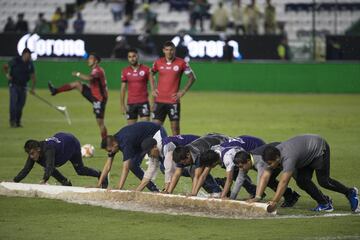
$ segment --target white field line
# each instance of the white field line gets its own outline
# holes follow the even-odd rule
[[[174,215],[185,215],[198,217],[230,219],[247,219],[251,220],[256,219],[268,220],[285,219],[303,219],[322,218],[345,217],[352,216],[356,216],[360,217],[360,214],[348,213],[328,213],[321,215],[279,215],[264,217],[231,217],[233,216],[225,217],[222,215],[215,215],[217,214],[210,215],[206,213],[193,211],[192,213],[186,212],[182,212],[181,209],[164,209],[162,210],[145,207],[141,205],[131,202],[127,202],[115,203],[111,201],[101,201],[91,200],[93,201],[85,200],[65,200],[70,203],[74,203],[84,205],[98,206],[118,210],[130,211],[143,212],[154,213]]]
[[[344,236],[333,236],[317,237],[312,237],[300,238],[303,240],[353,240],[360,239],[360,235],[346,235]]]

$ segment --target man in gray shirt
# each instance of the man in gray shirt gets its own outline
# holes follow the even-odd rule
[[[350,202],[350,207],[353,212],[360,212],[360,208],[358,198],[358,192],[357,188],[350,188],[335,180],[330,177],[330,148],[327,142],[321,136],[308,134],[296,136],[276,146],[270,146],[265,149],[263,155],[264,161],[273,169],[282,168],[282,175],[275,195],[269,203],[268,211],[274,211],[279,200],[283,194],[291,178],[294,177],[298,186],[310,195],[319,204],[313,211],[325,211],[329,212],[333,211],[332,201],[329,197],[324,195],[312,181],[313,172],[315,171],[319,185],[327,189],[344,194]],[[265,170],[261,178],[256,195],[261,194],[264,190],[271,175],[271,170]]]
[[[237,177],[234,185],[231,192],[230,199],[236,199],[239,191],[243,184],[249,170],[252,169],[258,172],[257,177],[258,184],[261,176],[265,170],[269,168],[269,165],[263,161],[262,156],[264,150],[269,146],[276,146],[280,144],[279,142],[274,142],[259,147],[253,150],[248,152],[244,151],[239,151],[235,156],[233,161],[235,165],[239,168],[239,173]],[[280,207],[293,207],[298,200],[300,196],[297,192],[293,191],[291,188],[287,187],[284,193],[284,201]],[[272,171],[272,174],[267,185],[269,187],[273,190],[276,191],[279,181],[276,179],[282,170],[279,168]],[[258,198],[261,199],[263,195],[259,195]]]
[[[191,143],[184,146],[177,146],[173,152],[173,160],[176,164],[176,169],[174,174],[172,177],[167,193],[172,193],[177,184],[178,181],[184,170],[188,175],[192,177],[192,188],[191,193],[195,192],[196,187],[201,174],[204,168],[200,166],[200,155],[204,152],[211,149],[212,146],[218,145],[224,142],[229,141],[229,137],[221,134],[211,133],[199,138]],[[207,179],[202,186],[208,193],[215,197],[220,197],[221,191],[220,187],[210,174],[207,177]]]

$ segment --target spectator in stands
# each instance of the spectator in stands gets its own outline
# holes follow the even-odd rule
[[[61,34],[65,34],[66,30],[68,27],[68,19],[67,21],[66,14],[64,13],[62,13],[60,18],[57,23],[58,33]]]
[[[113,0],[111,3],[111,10],[113,17],[114,22],[120,21],[122,19],[123,7],[123,2],[120,0]]]
[[[247,5],[244,12],[244,22],[245,26],[246,34],[251,35],[257,35],[258,33],[258,21],[259,19],[262,15],[260,11],[256,5],[256,0],[251,0],[251,4]]]
[[[271,4],[271,0],[266,0],[266,5],[264,13],[264,24],[265,34],[275,34],[276,32],[276,11],[275,7]]]
[[[178,11],[184,10],[188,10],[189,6],[189,0],[170,0],[168,1],[170,5],[169,11],[175,10]]]
[[[28,31],[28,23],[25,19],[24,21],[24,13],[20,13],[19,15],[18,13],[18,20],[15,26],[15,31],[21,33],[29,32]]]
[[[46,34],[50,33],[50,26],[49,24],[44,17],[44,13],[39,13],[38,15],[38,19],[36,21],[35,25],[34,32],[40,34]]]
[[[82,34],[84,30],[85,25],[85,21],[83,20],[82,15],[79,11],[77,14],[77,18],[73,23],[73,28],[75,33],[78,34]]]
[[[211,26],[213,30],[222,32],[225,31],[226,31],[228,25],[229,19],[228,12],[223,5],[223,2],[219,2],[218,7],[214,12],[212,15],[211,22]]]
[[[157,28],[158,28],[157,21],[157,14],[151,11],[150,6],[149,4],[144,4],[143,9],[144,9],[144,13],[145,23],[143,29],[145,32],[146,33],[151,33],[156,32],[156,27]],[[154,27],[155,29],[153,29]]]
[[[127,19],[124,23],[123,32],[125,34],[135,34],[136,32],[132,24],[131,25],[131,20]]]
[[[277,48],[277,52],[280,60],[289,60],[291,59],[291,55],[290,48],[288,44],[288,40],[286,35],[284,35],[280,43]]]
[[[236,35],[238,35],[240,29],[242,32],[242,34],[245,34],[245,29],[243,23],[243,17],[244,11],[241,6],[241,0],[234,0],[232,4],[232,16],[234,23],[233,22]]]
[[[127,60],[127,54],[130,48],[130,46],[127,41],[126,38],[126,37],[120,35],[116,37],[115,41],[115,45],[112,51],[111,57],[113,58],[117,58],[125,60],[126,58]]]
[[[9,17],[8,16],[7,21],[4,27],[3,32],[6,33],[15,32],[15,23],[12,18],[13,17]]]
[[[60,7],[57,7],[51,19],[51,32],[55,34],[59,33],[58,32],[58,21],[61,19],[62,11]]]
[[[133,19],[133,16],[135,4],[135,0],[125,0],[125,14],[128,19],[131,20]]]
[[[203,32],[204,30],[203,23],[203,19],[207,14],[208,4],[206,0],[195,0],[194,4],[192,6],[190,14],[190,23],[192,24],[191,28],[195,30],[196,30],[196,25],[198,20],[200,23],[200,31]]]
[[[141,55],[146,55],[150,57],[151,58],[157,57],[158,54],[156,48],[155,42],[153,38],[153,35],[151,35],[147,33],[146,33],[138,36],[139,48],[139,55],[141,52]]]

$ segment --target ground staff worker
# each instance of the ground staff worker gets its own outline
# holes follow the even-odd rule
[[[27,48],[25,48],[20,56],[13,58],[8,64],[4,65],[4,69],[8,80],[10,97],[10,126],[14,128],[22,127],[21,123],[22,111],[26,101],[27,82],[31,79],[32,80],[32,84],[30,92],[34,94],[35,84],[36,82],[35,71],[33,63],[31,60],[31,51]]]

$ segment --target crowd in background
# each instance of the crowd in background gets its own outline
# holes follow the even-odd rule
[[[277,30],[276,11],[270,0],[266,0],[266,5],[264,9],[260,9],[256,3],[256,0],[251,0],[250,4],[244,5],[241,0],[231,0],[219,1],[213,12],[209,12],[211,5],[207,0],[168,0],[169,4],[169,11],[179,11],[189,15],[190,29],[187,30],[192,33],[203,32],[205,31],[204,23],[206,20],[210,21],[210,27],[213,31],[220,32],[224,32],[228,29],[233,29],[236,34],[257,35],[259,32],[260,19],[264,24],[264,28],[265,34],[275,34]],[[41,34],[63,34],[69,32],[68,19],[75,14],[76,18],[73,22],[73,29],[76,34],[83,34],[86,23],[82,17],[81,10],[87,1],[85,0],[77,1],[78,4],[74,13],[69,13],[57,7],[52,15],[51,19],[45,19],[44,14],[39,12],[34,29],[29,29],[24,13],[18,14],[16,23],[10,16],[3,30],[5,32],[35,32]],[[105,4],[109,7],[114,22],[122,21],[123,25],[123,31],[118,33],[129,34],[137,33],[134,26],[134,22],[140,19],[145,21],[140,33],[155,34],[159,33],[158,15],[152,10],[154,2],[166,2],[157,0],[144,0],[142,4],[136,4],[135,0],[97,0],[97,4]],[[137,7],[139,10],[137,16],[133,16]]]
[[[40,34],[65,34],[68,29],[68,18],[65,12],[59,7],[57,7],[50,20],[45,19],[44,13],[39,13],[33,30],[29,29],[27,20],[25,20],[25,13],[19,13],[17,17],[17,22],[15,23],[12,17],[8,17],[7,21],[4,27],[3,32],[8,33],[21,33],[32,32]],[[73,23],[73,29],[76,34],[81,34],[84,32],[85,22],[82,18],[82,14],[78,11],[76,19]]]

